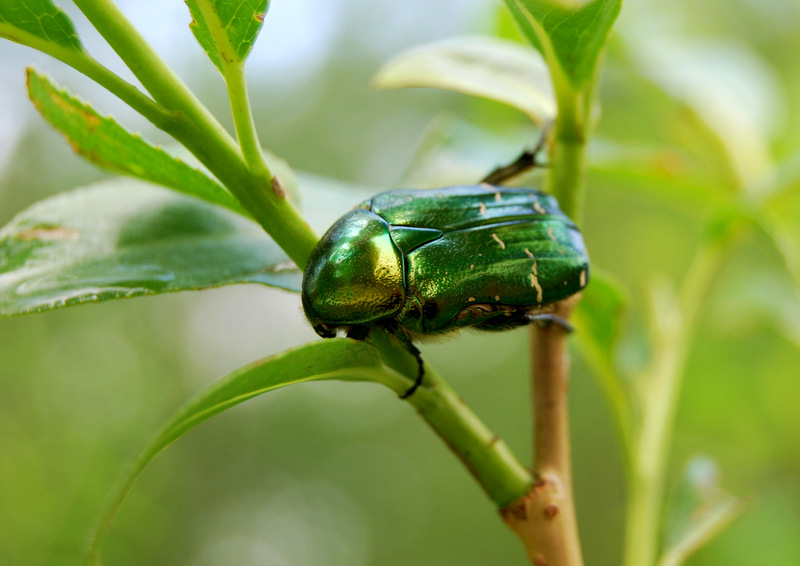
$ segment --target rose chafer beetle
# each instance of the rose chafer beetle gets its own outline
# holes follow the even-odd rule
[[[340,218],[322,238],[313,251],[304,273],[301,297],[306,316],[319,336],[332,338],[341,330],[350,338],[365,339],[376,326],[399,339],[416,356],[421,368],[416,384],[403,396],[411,395],[422,380],[422,361],[412,341],[469,327],[484,330],[505,330],[540,320],[553,320],[552,306],[584,289],[589,280],[589,259],[579,230],[561,211],[553,196],[534,189],[509,188],[485,184],[426,190],[391,190],[368,199]]]

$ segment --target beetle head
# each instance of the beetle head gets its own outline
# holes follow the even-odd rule
[[[302,289],[302,300],[305,313],[317,333],[323,337],[334,337],[337,328],[359,325],[371,326],[380,320],[396,315],[400,310],[405,299],[403,263],[402,255],[393,243],[387,222],[371,212],[360,208],[352,211],[340,218],[321,239],[313,251],[305,270]]]

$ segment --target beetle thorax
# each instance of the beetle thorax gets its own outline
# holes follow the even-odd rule
[[[355,209],[343,217],[325,234],[312,254],[306,269],[303,285],[303,302],[307,317],[316,328],[321,325],[329,331],[337,328],[358,325],[372,325],[381,319],[395,315],[402,307],[405,300],[403,264],[402,256],[392,241],[387,222],[371,212],[363,209]]]

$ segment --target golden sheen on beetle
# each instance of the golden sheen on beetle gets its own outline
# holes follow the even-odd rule
[[[483,184],[427,190],[395,190],[377,194],[340,218],[317,243],[305,270],[302,289],[303,310],[314,329],[321,337],[333,337],[340,331],[353,338],[364,339],[377,326],[398,337],[406,344],[428,335],[436,335],[467,327],[485,330],[505,330],[546,318],[553,305],[581,291],[589,281],[589,260],[581,234],[573,222],[562,213],[554,197],[535,189],[502,187]]]

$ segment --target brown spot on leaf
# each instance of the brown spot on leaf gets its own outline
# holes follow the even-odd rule
[[[43,241],[51,241],[75,239],[79,236],[79,231],[58,226],[52,227],[42,227],[30,228],[16,234],[17,239],[24,241],[32,241],[36,240]]]
[[[273,272],[277,272],[288,271],[297,269],[296,263],[289,261],[285,262],[281,262],[274,265],[271,270]]]
[[[272,190],[281,198],[285,197],[285,192],[280,181],[277,176],[273,176],[271,182]]]

